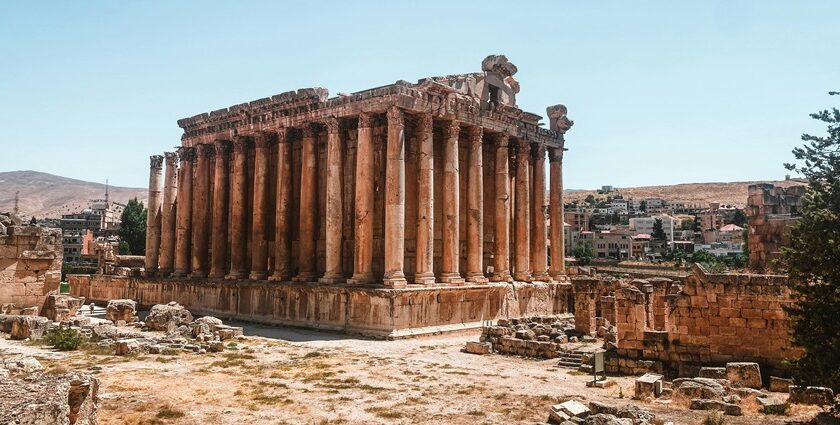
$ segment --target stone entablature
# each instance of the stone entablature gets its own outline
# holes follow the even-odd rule
[[[178,154],[166,153],[166,176],[161,169],[163,157],[156,155],[150,158],[149,219],[147,233],[146,276],[240,279],[370,285],[380,283],[393,289],[412,284],[430,285],[561,279],[565,277],[563,232],[547,233],[546,216],[563,221],[562,179],[563,135],[572,125],[562,104],[548,107],[549,129],[539,127],[540,117],[515,107],[515,95],[519,90],[515,66],[502,56],[489,56],[482,65],[483,73],[425,79],[415,84],[404,82],[330,99],[325,88],[302,89],[178,121],[184,132]],[[551,187],[547,203],[542,188]],[[555,246],[550,259],[545,245]],[[551,173],[545,172],[547,158]]]

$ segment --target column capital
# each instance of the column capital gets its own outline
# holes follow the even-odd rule
[[[386,115],[389,126],[404,126],[404,113],[398,106],[392,106],[388,108]]]
[[[158,170],[162,169],[163,165],[163,156],[161,155],[154,155],[150,156],[150,168],[153,169],[158,169]]]
[[[510,138],[507,134],[503,133],[492,133],[492,139],[494,143],[497,148],[507,148],[510,143]]]
[[[178,147],[178,156],[181,162],[193,162],[196,157],[196,152],[194,148],[190,147]]]
[[[372,126],[373,119],[373,115],[371,113],[367,112],[362,112],[361,114],[360,112],[358,119],[359,119],[358,126],[360,128],[368,128]]]
[[[214,142],[215,154],[220,157],[223,156],[227,156],[231,151],[232,147],[231,142],[227,140],[219,139]]]
[[[254,134],[254,140],[255,148],[259,149],[263,149],[268,147],[270,138],[269,137],[269,132],[260,131]]]
[[[546,147],[544,143],[536,143],[532,145],[532,154],[535,160],[544,160],[546,152]]]
[[[420,113],[418,120],[418,125],[417,129],[419,133],[428,134],[433,131],[433,118],[432,114],[428,113]]]
[[[213,157],[214,151],[214,145],[210,143],[204,143],[196,145],[196,153],[198,157],[205,159],[209,159]]]
[[[457,137],[460,132],[460,122],[456,120],[451,120],[453,121],[448,121],[445,125],[446,137]]]
[[[472,145],[482,145],[483,128],[479,126],[468,126],[468,131],[469,143]]]
[[[326,127],[329,134],[335,134],[339,133],[340,129],[340,121],[335,117],[327,117],[323,122]]]
[[[176,152],[164,152],[164,155],[167,166],[171,166],[176,164],[178,161],[178,153]]]
[[[516,140],[516,146],[518,149],[520,153],[529,153],[531,144],[528,140],[523,138],[520,138]]]
[[[302,133],[302,137],[305,139],[310,138],[308,139],[314,138],[315,134],[315,129],[314,129],[312,124],[310,123],[305,123],[301,128]]]
[[[549,161],[552,162],[562,162],[563,156],[563,149],[561,148],[548,148],[548,153]]]

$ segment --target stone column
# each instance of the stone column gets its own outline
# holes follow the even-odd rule
[[[464,279],[460,276],[459,265],[460,247],[459,234],[460,191],[459,182],[459,143],[460,123],[454,120],[446,124],[444,138],[443,161],[443,193],[442,206],[443,210],[442,237],[442,270],[440,278],[441,282],[451,284],[464,284]]]
[[[245,232],[247,231],[247,185],[246,181],[248,177],[247,162],[248,140],[245,136],[235,136],[233,146],[232,183],[231,193],[230,242],[230,270],[225,279],[243,279],[248,276]]]
[[[161,233],[161,247],[159,263],[159,275],[163,276],[167,276],[173,272],[176,235],[176,226],[177,218],[176,205],[178,189],[178,155],[174,152],[165,152],[166,169],[164,180]]]
[[[252,250],[251,265],[249,277],[252,280],[267,280],[268,266],[268,248],[267,221],[268,217],[269,163],[270,150],[268,133],[259,132],[254,136],[255,146],[255,160],[253,192],[253,207],[251,232]]]
[[[162,196],[161,187],[163,156],[159,155],[154,155],[150,157],[150,169],[148,195],[148,208],[146,230],[144,272],[145,276],[154,276],[158,268],[161,238],[161,200]]]
[[[516,166],[515,225],[515,264],[514,279],[518,281],[531,281],[530,262],[530,210],[529,206],[530,200],[529,190],[530,158],[530,143],[524,139],[519,139],[517,143]]]
[[[430,285],[435,283],[435,278],[433,270],[434,244],[434,165],[433,142],[433,118],[431,114],[424,113],[419,116],[417,132],[419,144],[418,169],[418,206],[416,240],[416,271],[413,283]]]
[[[563,151],[562,148],[552,148],[549,150],[550,172],[550,204],[551,252],[551,267],[550,274],[555,280],[559,280],[565,276],[564,204],[563,197],[562,164]]]
[[[384,285],[391,288],[398,288],[405,287],[406,281],[403,270],[404,256],[405,176],[405,152],[404,121],[403,112],[397,106],[391,106],[387,112],[388,130],[387,135],[385,193],[385,216],[384,243],[385,257],[384,262],[385,270],[383,280]]]
[[[372,136],[371,132],[372,116],[368,113],[360,113],[359,118],[357,140],[357,149],[355,173],[355,221],[354,244],[354,274],[347,283],[361,285],[374,283],[374,276],[372,272],[373,246],[372,248],[373,231],[374,170]]]
[[[509,146],[509,137],[505,134],[497,134],[494,136],[495,146],[495,190],[496,198],[495,202],[494,245],[494,272],[490,279],[497,282],[506,282],[511,281],[510,266],[510,221],[511,209],[510,205]]]
[[[325,274],[318,282],[327,284],[337,284],[345,281],[342,269],[343,209],[342,196],[342,176],[344,151],[341,137],[339,120],[332,117],[325,121],[328,133],[327,146],[326,204],[325,231],[326,238],[325,245],[326,250],[325,261],[326,265]]]
[[[200,278],[207,277],[209,268],[208,268],[210,213],[210,186],[211,172],[210,163],[213,153],[212,145],[200,144],[196,146],[196,166],[193,179],[192,230],[191,272],[189,277]]]
[[[301,160],[299,232],[299,269],[298,274],[293,280],[297,282],[313,282],[317,280],[316,260],[317,220],[318,209],[317,182],[317,149],[314,131],[310,123],[303,126]]]
[[[195,148],[183,147],[179,151],[179,155],[181,163],[180,168],[180,179],[178,191],[177,212],[176,246],[175,249],[175,263],[173,277],[186,277],[190,270],[191,225],[192,216],[193,168],[193,162],[195,159]]]
[[[480,283],[488,282],[483,270],[483,189],[482,127],[475,126],[469,128],[469,159],[467,201],[467,263],[466,278],[467,282]]]
[[[285,128],[278,131],[276,190],[275,228],[276,232],[275,239],[275,264],[273,273],[269,279],[275,281],[290,281],[292,277],[291,247],[292,237],[291,217],[292,209],[292,150],[291,141],[288,136],[288,132]]]
[[[215,153],[214,176],[212,203],[213,207],[211,241],[211,266],[209,278],[224,278],[227,268],[228,215],[229,195],[230,142],[225,140],[218,140],[214,143]]]
[[[546,250],[547,234],[545,210],[545,158],[546,148],[544,144],[536,144],[532,150],[533,155],[532,176],[533,176],[531,202],[532,213],[531,258],[531,268],[533,272],[533,279],[540,281],[549,281],[551,280],[547,270],[547,254]]]

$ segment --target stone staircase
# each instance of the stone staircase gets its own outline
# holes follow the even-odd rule
[[[579,350],[573,350],[562,353],[559,358],[558,366],[568,368],[579,369],[582,365],[583,360],[588,357],[586,352]]]

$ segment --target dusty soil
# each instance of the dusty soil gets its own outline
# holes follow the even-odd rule
[[[210,354],[146,355],[119,357],[90,350],[65,353],[0,338],[0,355],[19,353],[34,355],[53,372],[74,369],[91,371],[101,380],[99,417],[102,424],[373,424],[457,423],[484,424],[540,423],[546,421],[549,406],[566,399],[595,400],[615,405],[642,404],[661,418],[679,424],[700,424],[707,413],[687,410],[676,402],[670,404],[632,400],[633,377],[613,377],[617,385],[604,389],[585,388],[588,376],[555,366],[557,360],[536,360],[497,355],[478,356],[460,352],[465,342],[479,338],[477,332],[393,341],[374,341],[321,332],[245,326],[246,339],[230,343],[225,353]],[[793,418],[759,415],[754,408],[746,408],[745,417],[728,418],[726,424],[780,424]],[[797,410],[792,416],[809,416],[815,409]]]

